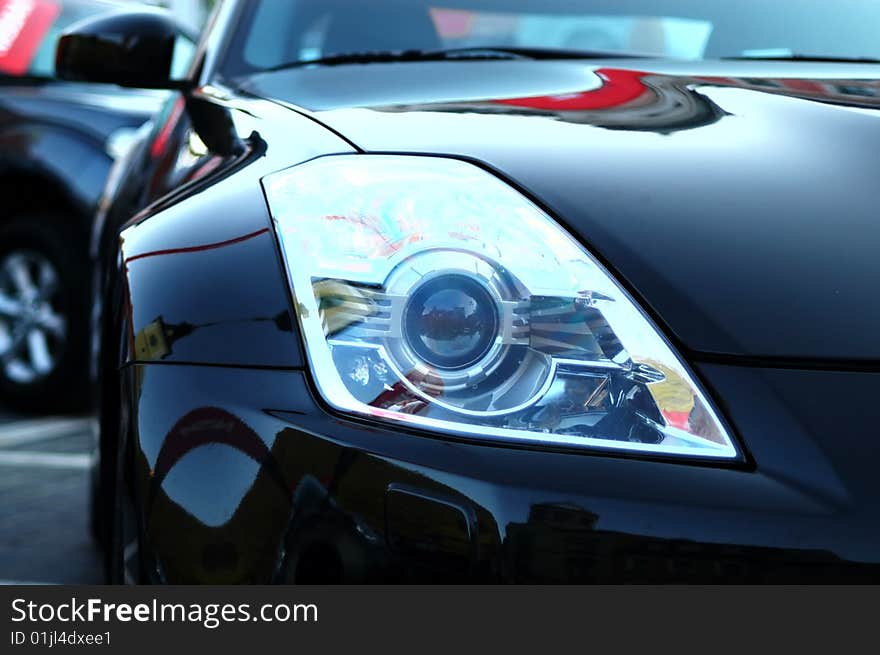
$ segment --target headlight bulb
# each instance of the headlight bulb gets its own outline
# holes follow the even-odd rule
[[[466,369],[482,361],[500,336],[497,303],[487,288],[473,278],[460,273],[445,273],[431,278],[416,289],[407,303],[403,318],[405,339],[416,355],[429,365],[445,370],[459,370]]]

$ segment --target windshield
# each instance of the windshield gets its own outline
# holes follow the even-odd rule
[[[730,57],[808,57],[839,59],[880,59],[880,0],[243,0],[244,9],[221,71],[230,78],[263,70],[353,53],[423,51],[469,48],[526,48],[571,53],[614,53],[666,58],[703,59]]]

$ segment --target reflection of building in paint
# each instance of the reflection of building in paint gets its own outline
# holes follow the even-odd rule
[[[476,552],[489,556],[499,549],[498,531],[489,511],[474,505],[473,526],[461,526],[461,512],[450,511],[448,504],[429,501],[431,497],[456,499],[455,493],[440,483],[384,459],[290,427],[282,429],[268,444],[253,427],[227,410],[217,407],[200,407],[180,419],[166,435],[152,467],[142,453],[138,463],[148,536],[168,583],[381,582],[388,570],[386,557],[392,557],[403,577],[410,566],[418,569],[420,577],[436,576],[437,581],[461,580],[477,573]],[[238,458],[233,475],[240,494],[219,493],[231,480],[217,476],[218,467],[198,467],[192,457],[216,457],[221,447]],[[424,491],[429,502],[387,504],[386,495],[391,483]],[[168,484],[174,474],[184,481]],[[208,517],[224,516],[222,521],[208,521]],[[418,517],[410,510],[417,505]]]
[[[618,130],[651,131],[663,134],[710,125],[729,115],[699,90],[701,86],[732,87],[854,106],[880,107],[880,81],[728,78],[724,77],[678,77],[631,70],[603,68],[594,71],[602,84],[590,90],[553,95],[417,105],[393,106],[382,108],[388,112],[426,111],[437,112],[549,116],[561,121]]]
[[[651,131],[664,134],[713,124],[728,114],[706,97],[691,88],[692,79],[660,75],[630,70],[604,68],[594,71],[602,84],[593,89],[556,95],[525,97],[466,102],[386,107],[384,111],[423,111],[549,116],[568,123],[586,124],[609,129]]]
[[[191,334],[195,329],[191,324],[169,325],[160,317],[147,325],[134,336],[134,348],[135,356],[138,361],[158,361],[164,359],[172,354],[174,342]]]
[[[613,69],[598,69],[595,74],[602,80],[602,85],[594,90],[560,96],[550,96],[492,101],[497,104],[557,114],[558,118],[567,122],[589,124],[610,129],[650,131],[665,133],[704,126],[716,122],[726,115],[717,105],[688,86],[689,79],[657,75],[636,71]]]
[[[733,87],[783,95],[793,96],[820,101],[859,106],[880,107],[880,80],[865,80],[827,79],[823,80],[786,78],[745,78],[723,77],[701,77],[694,77],[692,82],[727,87]]]
[[[852,581],[869,579],[870,566],[866,566],[865,573],[851,573],[832,552],[819,550],[781,550],[763,547],[700,543],[686,540],[639,536],[600,529],[600,517],[595,513],[574,505],[556,503],[534,504],[525,523],[507,524],[504,546],[507,567],[514,577],[510,582],[529,583],[619,582],[668,583],[700,580],[722,582],[779,582],[802,579],[805,573],[826,576],[829,581],[845,576]]]
[[[134,335],[134,353],[136,360],[140,362],[159,361],[165,359],[173,354],[173,347],[176,342],[193,335],[201,330],[217,327],[226,327],[237,324],[254,323],[273,323],[281,331],[290,332],[292,328],[288,311],[283,311],[273,317],[258,317],[236,321],[228,321],[208,323],[196,325],[186,322],[171,324],[167,323],[162,316],[158,317]]]
[[[162,570],[169,581],[196,583],[256,583],[270,580],[277,564],[281,533],[290,513],[290,499],[286,481],[268,447],[253,429],[236,416],[220,408],[204,407],[191,412],[179,420],[166,437],[152,467],[143,460],[141,465],[147,467],[144,492],[146,529],[153,547],[160,557]],[[211,525],[204,520],[205,506],[221,502],[217,491],[231,481],[216,478],[216,471],[199,471],[196,479],[189,479],[183,487],[185,494],[178,499],[169,494],[166,480],[189,458],[206,447],[217,457],[217,448],[228,448],[240,458],[239,471],[246,478],[256,472],[244,495],[222,509],[230,514],[230,519],[219,525]]]
[[[613,509],[589,509],[573,503],[550,502],[533,504],[525,520],[498,525],[494,514],[438,479],[442,473],[430,474],[278,422],[279,432],[267,441],[243,420],[224,409],[205,407],[189,413],[168,432],[151,468],[142,452],[139,457],[138,497],[145,500],[146,531],[165,579],[173,583],[205,583],[441,581],[578,582],[663,582],[700,581],[783,582],[812,575],[838,581],[875,579],[877,568],[851,569],[829,551],[780,549],[629,534],[608,528],[616,519]],[[223,448],[238,457],[235,468],[200,465]],[[680,514],[684,534],[699,533],[688,511]],[[226,502],[223,521],[205,521],[219,502]],[[228,474],[232,474],[242,491],[231,495],[217,492],[231,483]],[[180,487],[167,482],[174,473],[185,478]],[[405,492],[388,500],[392,488]],[[202,462],[188,460],[203,453]]]

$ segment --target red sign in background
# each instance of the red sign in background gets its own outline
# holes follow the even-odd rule
[[[61,12],[61,4],[56,0],[0,0],[0,72],[12,75],[22,75],[26,73],[43,40]]]

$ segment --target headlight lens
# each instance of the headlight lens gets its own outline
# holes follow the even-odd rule
[[[497,440],[728,459],[738,457],[735,445],[707,398],[661,334],[602,266],[552,219],[516,190],[478,167],[458,160],[426,157],[349,155],[321,158],[267,177],[264,186],[291,280],[312,373],[323,397],[340,411],[446,432]]]

